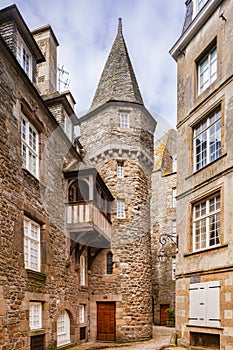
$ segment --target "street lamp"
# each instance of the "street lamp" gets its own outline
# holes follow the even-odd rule
[[[170,242],[178,248],[178,236],[175,234],[171,234],[161,233],[159,237],[159,241],[162,246],[162,247],[159,252],[158,256],[159,260],[161,263],[165,263],[167,259],[167,254],[165,249],[164,248],[165,245]]]

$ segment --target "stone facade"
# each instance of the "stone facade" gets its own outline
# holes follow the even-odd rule
[[[176,184],[177,178],[175,164],[176,166],[176,147],[177,139],[175,130],[169,130],[155,145],[155,162],[152,174],[151,218],[151,239],[152,261],[152,287],[154,324],[163,325],[169,325],[167,309],[175,309],[175,268],[176,254],[177,246],[168,239],[165,246],[167,257],[166,262],[160,262],[158,256],[162,246],[159,242],[160,234],[170,234],[174,235],[174,243],[176,240],[175,236],[176,234]]]
[[[232,94],[233,90],[232,71],[232,37],[233,5],[231,1],[207,1],[205,5],[199,12],[195,13],[196,1],[188,1],[187,17],[186,22],[188,26],[171,51],[178,64],[178,161],[177,231],[179,236],[179,251],[177,259],[176,307],[177,327],[181,344],[212,347],[223,350],[232,349],[233,340],[232,305],[232,221],[233,215],[231,194],[233,186],[232,166],[233,162],[232,131]],[[213,78],[210,82],[205,74],[203,79],[208,82],[202,88],[201,69],[212,51],[216,55],[216,65],[211,67]],[[213,130],[211,117],[215,112],[219,117],[218,125],[222,131],[207,143],[201,135],[212,135]],[[205,163],[204,152],[199,156],[199,141],[202,149],[212,153],[212,144],[221,150]],[[207,204],[207,210],[213,213],[213,208],[209,205],[216,197],[219,198],[215,216],[210,217],[204,208]],[[202,206],[202,224],[201,237],[202,244],[200,248],[198,205]],[[199,286],[209,298],[197,302],[195,294],[200,297]],[[204,121],[210,123],[209,129],[204,127]],[[211,224],[204,226],[209,219]],[[200,132],[199,139],[194,137]],[[195,308],[200,311],[195,315]],[[210,65],[205,67],[209,72]],[[203,130],[198,129],[201,125]]]

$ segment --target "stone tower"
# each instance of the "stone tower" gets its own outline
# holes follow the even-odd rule
[[[144,105],[122,33],[122,24],[120,18],[117,35],[104,68],[98,87],[89,112],[80,119],[81,135],[81,141],[86,152],[86,162],[97,168],[115,198],[112,215],[113,226],[112,231],[111,247],[107,250],[100,247],[96,252],[94,261],[89,271],[90,305],[90,339],[126,341],[151,338],[152,332],[151,267],[150,230],[150,202],[151,172],[153,164],[153,135],[156,125],[155,121]]]

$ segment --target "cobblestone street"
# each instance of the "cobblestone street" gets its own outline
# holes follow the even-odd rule
[[[124,344],[102,343],[88,343],[74,347],[73,346],[72,350],[93,350],[98,349],[111,348],[111,350],[127,350],[131,349],[136,350],[158,350],[162,348],[168,347],[170,344],[171,336],[175,329],[173,328],[164,327],[160,326],[155,326],[153,330],[153,339],[146,341],[142,342],[128,343]]]

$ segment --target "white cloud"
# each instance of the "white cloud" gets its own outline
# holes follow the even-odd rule
[[[176,64],[169,54],[169,50],[178,38],[181,32],[184,19],[185,5],[183,0],[68,0],[16,0],[15,2],[30,29],[34,29],[45,24],[50,23],[60,44],[58,51],[59,62],[69,74],[71,82],[69,87],[77,103],[76,111],[78,113],[89,108],[93,97],[108,54],[117,33],[118,17],[123,17],[123,31],[129,53],[146,107],[161,116],[160,123],[164,120],[166,125],[176,126]],[[1,0],[1,8],[13,3],[8,0]]]

